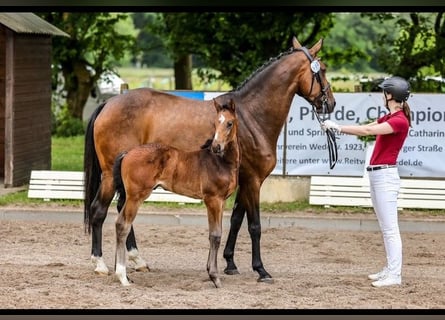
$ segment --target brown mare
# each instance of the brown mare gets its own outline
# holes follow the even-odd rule
[[[237,122],[234,104],[232,100],[227,104],[220,105],[215,100],[215,106],[217,113],[215,120],[215,133],[211,144],[207,143],[201,150],[186,152],[173,147],[157,143],[151,143],[135,147],[117,157],[113,170],[115,185],[118,195],[118,207],[122,208],[116,222],[116,262],[115,271],[118,278],[123,285],[130,285],[126,273],[126,249],[125,242],[137,213],[139,207],[157,186],[161,186],[165,189],[176,193],[203,200],[207,208],[210,247],[207,264],[207,270],[210,278],[217,288],[221,287],[221,282],[218,275],[217,256],[222,234],[222,220],[226,199],[235,191],[237,184],[240,155],[237,136]]]
[[[322,47],[322,39],[309,49],[302,47],[294,36],[293,47],[264,64],[236,89],[221,95],[216,100],[226,101],[232,98],[236,106],[237,117],[239,122],[238,135],[241,153],[241,161],[238,180],[239,184],[231,217],[230,229],[223,255],[227,263],[224,273],[237,275],[238,271],[234,259],[235,243],[245,214],[247,214],[248,229],[252,244],[252,268],[259,273],[259,281],[272,281],[272,277],[265,269],[261,260],[260,247],[261,230],[260,219],[260,189],[263,182],[276,166],[276,147],[278,138],[286,120],[295,93],[302,96],[312,105],[317,113],[331,113],[335,106],[335,100],[326,77],[326,67],[316,56]],[[102,257],[102,228],[111,202],[115,194],[112,171],[114,161],[117,155],[135,146],[151,142],[158,142],[188,151],[196,150],[214,132],[213,121],[216,113],[211,100],[198,100],[186,98],[147,88],[139,88],[111,98],[95,110],[88,123],[85,141],[84,169],[85,173],[85,225],[92,234],[92,260],[95,265],[95,273],[108,274],[108,269]],[[138,254],[134,232],[132,227],[126,242],[130,260],[134,261],[136,270],[148,270],[147,264]],[[318,121],[313,124],[319,126]]]

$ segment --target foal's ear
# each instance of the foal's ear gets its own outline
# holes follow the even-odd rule
[[[222,106],[217,102],[215,98],[213,98],[214,106],[218,114],[218,111],[219,113],[222,108]]]
[[[228,111],[235,112],[235,104],[232,97],[228,103],[222,104],[222,105],[217,102],[215,98],[213,98],[214,104],[215,107],[217,112],[219,112],[223,109],[230,110]]]

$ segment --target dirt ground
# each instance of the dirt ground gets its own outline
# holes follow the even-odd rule
[[[209,244],[206,226],[179,226],[136,224],[135,229],[141,255],[148,261],[151,272],[135,272],[130,264],[128,268],[128,274],[133,283],[128,287],[121,286],[112,273],[107,276],[97,276],[90,260],[90,236],[84,233],[81,213],[79,223],[9,220],[1,220],[0,229],[2,246],[0,260],[0,305],[2,309],[361,309],[445,309],[445,234],[437,232],[402,232],[404,256],[402,285],[384,288],[372,288],[366,274],[380,270],[384,263],[384,252],[380,232],[326,230],[322,231],[295,227],[263,228],[261,241],[263,263],[274,279],[273,284],[257,283],[257,273],[251,270],[250,238],[245,227],[241,229],[236,248],[235,259],[241,274],[233,276],[224,275],[223,271],[225,264],[222,253],[226,239],[227,227],[223,231],[222,245],[219,252],[219,268],[223,287],[217,290],[208,278],[206,267]],[[104,227],[104,258],[110,270],[114,271],[114,223],[106,223]]]

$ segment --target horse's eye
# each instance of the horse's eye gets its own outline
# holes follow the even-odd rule
[[[227,129],[231,129],[233,126],[233,121],[229,121],[227,124]]]

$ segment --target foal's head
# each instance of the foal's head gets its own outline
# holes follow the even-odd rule
[[[235,109],[235,105],[233,99],[231,99],[226,103],[220,104],[214,99],[213,99],[217,114],[215,121],[215,134],[210,148],[212,152],[219,155],[223,155],[225,150],[230,142],[236,139],[237,131],[237,119]]]

